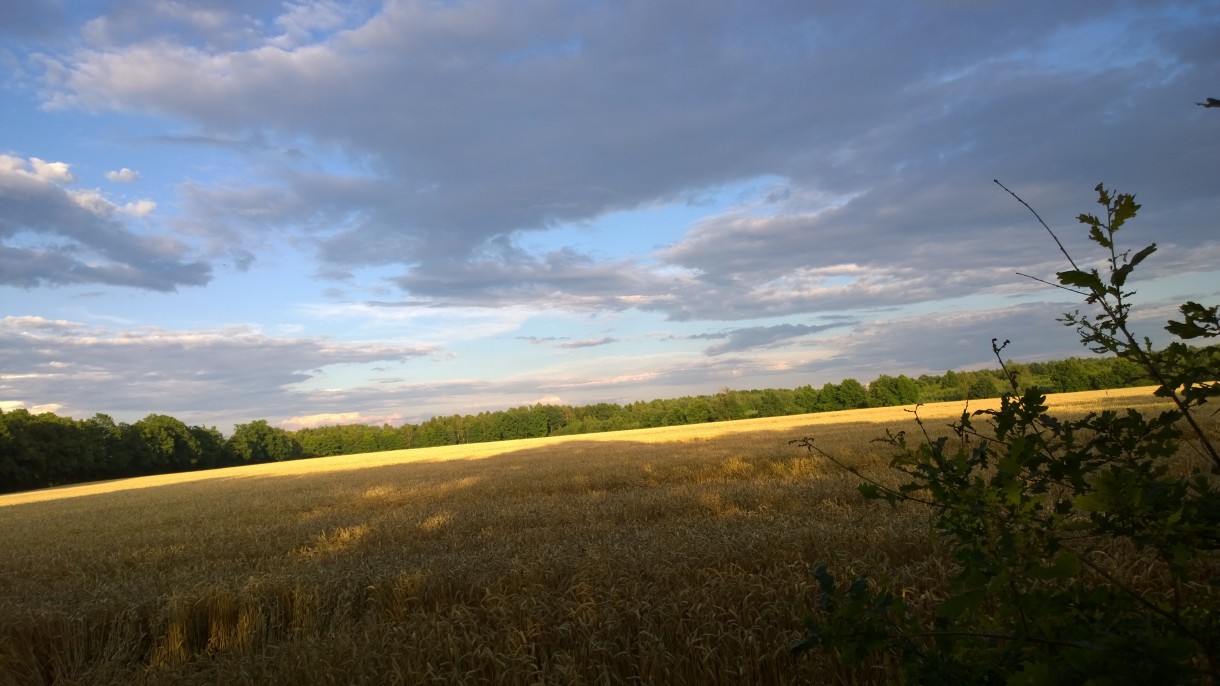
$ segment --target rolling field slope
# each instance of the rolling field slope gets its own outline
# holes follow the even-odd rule
[[[800,614],[812,599],[809,564],[836,556],[850,568],[884,568],[899,587],[934,587],[948,572],[930,541],[926,517],[920,511],[863,504],[854,488],[859,480],[788,444],[793,439],[813,435],[820,446],[882,479],[890,479],[885,448],[869,441],[885,431],[915,428],[910,412],[889,408],[612,433],[336,457],[75,486],[0,497],[0,528],[7,538],[0,559],[0,683],[209,683],[241,684],[354,683],[577,683],[754,684],[835,682],[841,673],[832,655],[792,660],[786,648],[801,637]],[[1051,407],[1065,414],[1106,407],[1156,404],[1148,388],[1052,396]],[[963,411],[962,402],[920,408],[929,428],[940,428]]]

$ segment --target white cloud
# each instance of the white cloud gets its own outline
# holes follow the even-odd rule
[[[0,154],[0,174],[23,177],[31,181],[71,183],[76,180],[75,176],[71,173],[69,164],[62,162],[48,162],[36,157],[25,159],[13,156]]]
[[[338,303],[316,303],[299,306],[298,311],[317,321],[340,322],[353,329],[367,331],[372,334],[383,335],[388,331],[410,331],[415,339],[439,344],[488,338],[518,330],[525,321],[537,314],[539,310],[522,306],[488,307],[437,307],[420,302],[350,301]]]
[[[120,212],[137,217],[144,217],[153,211],[157,206],[155,201],[148,199],[142,199],[126,203],[120,206],[109,199],[98,189],[86,189],[84,190],[66,190],[67,195],[78,206],[100,217],[109,217],[115,213]]]
[[[395,425],[403,423],[403,416],[399,413],[376,415],[371,416],[357,412],[338,412],[336,413],[323,413],[291,417],[277,422],[280,426],[291,430],[333,425],[359,424],[380,425],[388,424]]]
[[[119,170],[106,172],[105,177],[109,181],[117,183],[130,183],[140,179],[140,173],[124,167]]]
[[[340,3],[333,0],[312,0],[308,2],[288,2],[284,4],[285,12],[274,19],[274,24],[283,32],[278,36],[270,39],[269,43],[278,47],[287,48],[307,42],[312,39],[319,33],[342,27],[348,22],[353,9],[352,5]]]
[[[48,162],[32,156],[29,161],[31,167],[34,175],[41,179],[58,182],[70,183],[76,181],[75,177],[70,171],[68,164],[61,162]]]
[[[258,38],[260,21],[256,17],[270,8],[278,7],[280,0],[244,0],[238,3],[171,0],[127,0],[106,8],[106,14],[88,19],[81,28],[81,35],[85,43],[100,48],[133,44],[145,40],[168,39],[201,42],[217,46],[236,46],[245,44]]]
[[[88,190],[71,190],[67,191],[68,195],[76,205],[96,215],[103,216],[107,216],[113,213],[117,208],[115,204],[102,195],[99,189],[90,189]]]
[[[140,217],[144,217],[153,211],[157,206],[156,202],[149,199],[143,199],[123,204],[122,211],[133,216]]]
[[[9,412],[19,409],[27,409],[31,414],[52,413],[56,413],[63,409],[64,405],[57,403],[53,403],[41,404],[27,407],[25,402],[21,401],[12,401],[0,400],[0,412]]]

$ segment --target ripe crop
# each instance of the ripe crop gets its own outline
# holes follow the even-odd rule
[[[0,684],[103,683],[467,683],[512,684],[561,683],[771,684],[842,679],[835,655],[795,660],[787,648],[802,637],[801,608],[813,598],[810,562],[835,557],[851,567],[883,571],[896,587],[935,588],[949,573],[920,510],[866,505],[855,489],[860,480],[788,443],[804,435],[878,479],[889,479],[886,447],[870,442],[885,430],[913,430],[913,416],[898,407],[636,431],[315,459],[69,487],[0,497],[0,528],[7,538],[0,559]],[[1060,414],[1160,402],[1144,389],[1052,396],[1051,404]],[[919,410],[927,425],[940,426],[961,413],[963,403],[944,403]]]

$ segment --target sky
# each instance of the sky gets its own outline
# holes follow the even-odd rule
[[[1184,298],[1215,304],[1220,294],[1220,111],[1194,104],[1220,94],[1220,2],[913,0],[318,0],[33,0],[0,4],[0,407],[131,422],[154,412],[223,430],[260,418],[287,429],[338,423],[394,424],[538,403],[581,405],[812,384],[995,366],[991,338],[1009,339],[1012,360],[1033,361],[1089,354],[1055,317],[1082,306],[1067,294],[1016,273],[1052,280],[1066,261],[1032,214],[992,180],[998,179],[1037,210],[1080,263],[1098,261],[1075,216],[1096,210],[1096,184],[1134,194],[1144,210],[1119,236],[1125,248],[1160,247],[1134,279],[1140,332],[1154,337]]]

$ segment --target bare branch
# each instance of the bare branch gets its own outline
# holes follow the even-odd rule
[[[1034,209],[1025,201],[1019,196],[996,179],[992,180],[1011,195],[1031,212],[1052,237],[1065,257],[1075,270],[1079,270],[1079,268],[1066,250],[1057,236]]]

